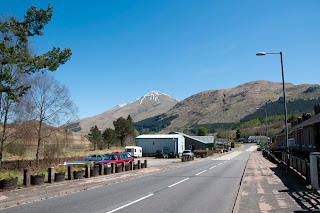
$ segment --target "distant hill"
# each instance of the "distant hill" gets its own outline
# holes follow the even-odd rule
[[[170,109],[175,105],[180,102],[180,100],[160,92],[153,91],[149,93],[130,103],[123,104],[119,105],[112,109],[97,115],[91,117],[76,121],[72,123],[65,127],[66,128],[76,132],[88,133],[90,129],[93,125],[97,125],[101,131],[107,128],[113,128],[113,121],[120,117],[126,118],[129,114],[131,116],[134,122],[135,122],[167,112]]]
[[[194,95],[180,102],[167,112],[165,114],[137,122],[135,125],[140,131],[146,129],[164,132],[181,129],[186,129],[195,128],[198,126],[206,126],[216,128],[220,126],[229,127],[233,127],[243,119],[250,119],[246,117],[256,112],[258,108],[265,106],[267,102],[278,103],[273,105],[274,112],[269,112],[283,114],[283,108],[281,108],[281,99],[283,95],[282,88],[282,84],[268,81],[255,81],[240,85],[234,88],[215,90],[204,91]],[[286,93],[288,104],[288,112],[294,111],[298,112],[303,110],[303,104],[308,103],[304,100],[309,100],[309,108],[312,108],[313,102],[317,102],[320,96],[320,85],[310,84],[294,85],[286,82]],[[295,110],[290,109],[290,103],[293,103]]]

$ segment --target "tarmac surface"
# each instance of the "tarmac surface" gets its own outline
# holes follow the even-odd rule
[[[237,199],[234,211],[236,213],[242,213],[261,212],[265,213],[272,212],[320,212],[320,194],[307,189],[305,185],[293,176],[289,175],[275,164],[271,162],[263,156],[261,152],[253,151],[248,161]]]
[[[271,162],[263,156],[261,152],[253,151],[248,160],[247,165],[242,180],[233,212],[238,213],[242,213],[261,212],[265,213],[274,212],[320,212],[320,195],[318,192],[309,190],[305,185],[294,177],[289,175],[275,164]],[[162,159],[146,158],[148,161],[148,168],[102,176],[69,181],[67,180],[63,182],[17,189],[18,190],[0,192],[0,210],[16,206],[70,194],[103,186],[138,178],[160,172],[194,164],[224,155],[225,154],[215,154],[214,156],[206,158],[197,158],[193,161],[181,163],[181,159]],[[143,162],[144,159],[138,159]]]
[[[100,176],[96,177],[86,178],[75,180],[66,180],[62,182],[57,182],[50,184],[46,183],[42,185],[38,186],[22,187],[18,189],[10,191],[4,191],[0,192],[0,210],[12,207],[52,198],[70,194],[99,187],[121,182],[130,180],[165,171],[181,167],[186,166],[208,160],[208,158],[195,158],[195,160],[181,163],[181,159],[176,159],[172,158],[166,159],[144,158],[139,158],[134,161],[140,160],[142,162],[147,159],[147,168],[136,170]],[[215,155],[209,158],[212,158],[219,154],[215,154]]]

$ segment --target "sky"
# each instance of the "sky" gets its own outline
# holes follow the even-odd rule
[[[117,105],[130,102],[152,91],[159,91],[182,100],[197,93],[208,90],[232,88],[247,82],[261,80],[276,82],[282,82],[281,72],[280,55],[255,56],[256,52],[283,53],[283,61],[285,82],[297,84],[320,84],[320,12],[320,0],[270,0],[266,1],[246,0],[134,0],[72,1],[50,0],[53,11],[52,21],[45,27],[44,36],[33,39],[31,44],[38,54],[50,51],[52,47],[71,48],[73,54],[70,60],[53,74],[58,81],[69,88],[71,97],[79,109],[79,119],[96,115],[111,109]],[[38,8],[47,8],[48,0],[17,0],[1,2],[0,15],[10,14],[20,19],[33,4]]]

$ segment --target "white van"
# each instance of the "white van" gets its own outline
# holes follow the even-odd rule
[[[142,147],[136,146],[126,146],[125,148],[125,152],[127,152],[131,154],[131,156],[136,157],[142,157]]]

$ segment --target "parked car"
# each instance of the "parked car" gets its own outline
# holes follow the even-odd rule
[[[103,160],[106,156],[107,155],[101,154],[94,154],[92,155],[91,155],[85,158],[85,161],[99,161]]]
[[[123,153],[112,153],[106,156],[103,160],[96,162],[95,161],[94,167],[98,167],[100,163],[104,165],[104,167],[111,167],[111,163],[116,163],[117,165],[121,165],[123,161],[125,164],[129,164],[130,162],[134,162],[134,159],[129,153],[125,152]]]
[[[168,158],[168,154],[163,152],[163,150],[157,150],[155,154],[155,157],[158,158]]]
[[[177,158],[178,157],[175,152],[169,152],[168,154],[168,158]]]
[[[182,154],[183,158],[185,156],[189,156],[194,157],[194,153],[190,150],[184,150]]]

